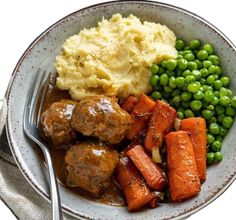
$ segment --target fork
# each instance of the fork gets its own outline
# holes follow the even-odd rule
[[[32,83],[25,106],[23,118],[23,129],[25,134],[34,142],[40,147],[43,152],[46,161],[49,174],[50,195],[52,208],[52,214],[53,220],[62,220],[63,218],[60,198],[57,181],[54,170],[51,157],[49,150],[46,145],[45,141],[40,137],[39,132],[40,117],[43,104],[48,86],[48,81],[52,74],[46,74],[45,69],[42,73],[41,67],[37,71]]]

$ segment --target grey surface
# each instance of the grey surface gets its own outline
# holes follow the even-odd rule
[[[144,20],[152,21],[167,25],[175,32],[178,37],[182,37],[186,40],[197,38],[205,42],[212,42],[215,48],[222,61],[222,66],[225,73],[231,77],[231,83],[234,94],[236,91],[236,80],[235,75],[236,65],[235,61],[236,57],[236,53],[232,44],[226,39],[212,26],[201,19],[183,10],[166,5],[157,3],[145,3],[133,1],[131,2],[114,2],[97,6],[76,12],[65,18],[57,23],[45,32],[31,45],[17,65],[15,70],[7,99],[8,103],[8,107],[7,127],[9,142],[15,159],[24,175],[34,188],[44,197],[48,198],[49,190],[47,186],[47,172],[34,147],[23,134],[22,125],[22,120],[24,104],[34,75],[39,66],[50,71],[55,71],[53,64],[56,56],[59,52],[64,41],[70,36],[79,32],[82,28],[95,26],[99,20],[103,17],[109,18],[112,14],[119,12],[125,16],[132,13]],[[65,211],[75,216],[80,216],[81,218],[102,219],[154,219],[183,218],[193,213],[203,207],[221,194],[232,182],[236,173],[236,148],[234,135],[236,131],[235,122],[233,127],[228,134],[223,144],[224,159],[220,164],[212,166],[207,170],[207,180],[202,186],[202,191],[197,197],[182,203],[162,204],[156,209],[149,209],[135,213],[129,213],[124,207],[115,207],[101,204],[91,201],[72,193],[62,186],[60,187],[62,203]]]

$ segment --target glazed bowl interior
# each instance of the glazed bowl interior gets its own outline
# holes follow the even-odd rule
[[[200,39],[203,43],[210,42],[214,45],[217,54],[221,57],[223,71],[231,78],[231,89],[236,93],[236,79],[235,75],[236,65],[236,53],[235,48],[229,40],[218,30],[203,19],[191,13],[177,7],[155,2],[133,1],[120,1],[97,5],[72,13],[56,23],[39,36],[30,46],[23,55],[16,67],[9,87],[8,100],[8,107],[7,130],[9,142],[14,156],[23,174],[35,189],[39,193],[48,200],[49,196],[49,191],[47,179],[47,172],[42,160],[39,157],[36,149],[23,133],[22,122],[23,110],[29,88],[38,67],[44,68],[48,71],[56,72],[53,65],[56,56],[60,52],[63,42],[70,36],[77,33],[84,28],[89,28],[97,25],[97,22],[103,18],[108,18],[117,13],[121,13],[124,17],[132,13],[142,20],[152,21],[166,25],[173,30],[178,38],[182,38],[187,41],[191,39]],[[234,123],[223,143],[223,148],[224,160],[219,164],[212,166],[207,169],[207,180],[202,186],[202,190],[198,196],[186,201],[182,203],[177,203],[161,204],[157,209],[149,209],[134,213],[129,213],[125,207],[116,207],[103,204],[92,201],[73,193],[61,185],[60,186],[61,198],[64,210],[69,214],[80,218],[93,219],[156,219],[183,218],[197,211],[219,196],[233,181],[236,173],[236,145],[234,144],[234,135],[236,132],[236,127]]]

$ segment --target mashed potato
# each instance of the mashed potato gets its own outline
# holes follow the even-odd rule
[[[73,99],[80,99],[99,94],[115,95],[121,98],[124,98],[131,94],[138,95],[143,92],[146,93],[151,91],[149,81],[151,74],[148,67],[155,63],[160,63],[163,59],[167,59],[176,57],[177,53],[175,49],[175,34],[169,28],[164,25],[146,21],[142,23],[138,18],[133,15],[123,19],[120,14],[115,14],[108,20],[104,19],[98,23],[98,27],[94,27],[89,29],[84,29],[78,34],[71,37],[65,41],[61,53],[56,58],[55,66],[58,72],[57,86],[61,89],[69,91]]]

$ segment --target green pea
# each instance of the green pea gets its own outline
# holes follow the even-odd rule
[[[192,96],[193,95],[189,92],[183,92],[181,95],[181,100],[183,101],[187,101],[191,100]]]
[[[208,54],[206,50],[200,50],[197,54],[197,56],[200,60],[204,60],[208,58]]]
[[[218,134],[220,129],[218,124],[216,123],[211,123],[209,126],[209,132],[214,135]]]
[[[159,84],[153,88],[154,90],[158,91],[162,91],[163,89],[162,84],[161,86],[159,82]]]
[[[200,84],[203,85],[207,84],[206,83],[206,79],[205,78],[201,78],[200,80]]]
[[[222,74],[222,70],[221,67],[217,66],[215,68],[215,72],[217,75],[221,75]]]
[[[167,60],[164,60],[161,62],[161,66],[165,68],[166,68]]]
[[[165,72],[169,77],[174,76],[175,76],[175,72],[173,71],[171,71],[167,69]]]
[[[190,48],[193,50],[198,49],[199,48],[201,44],[199,40],[195,39],[197,40],[191,40],[189,44]]]
[[[213,75],[211,75],[207,77],[207,84],[208,84],[212,85],[215,81],[215,79]]]
[[[175,70],[175,71],[176,74],[175,74],[178,78],[178,76],[182,76],[184,70],[182,70],[178,68],[178,69]]]
[[[189,84],[195,81],[195,77],[192,75],[188,75],[187,77],[186,75],[185,81],[188,85]]]
[[[202,111],[202,114],[203,118],[207,119],[205,120],[210,120],[213,116],[213,112],[211,110],[205,109]]]
[[[208,105],[207,108],[208,110],[212,110],[213,112],[214,108],[214,105]]]
[[[198,69],[201,69],[202,67],[203,66],[201,61],[197,59],[194,61],[197,65]]]
[[[186,51],[190,51],[191,53],[191,51],[189,46],[185,46],[184,49]]]
[[[211,134],[207,134],[207,142],[208,144],[212,144],[215,140],[215,137]]]
[[[176,88],[176,81],[175,77],[171,76],[169,80],[169,87],[173,89]]]
[[[224,97],[220,97],[219,104],[223,106],[228,106],[231,102],[230,98],[227,96],[222,96]]]
[[[155,64],[153,64],[150,68],[151,73],[154,74],[158,73],[159,67]]]
[[[209,72],[207,68],[202,68],[200,71],[202,75],[202,77],[207,77],[209,74]]]
[[[215,162],[219,162],[223,160],[223,154],[220,152],[215,152],[214,154],[214,158]]]
[[[216,105],[219,103],[219,98],[215,96],[214,97],[213,99],[210,103],[215,106]]]
[[[175,46],[177,50],[182,50],[184,48],[185,44],[183,40],[177,39],[176,42]]]
[[[183,77],[177,77],[175,81],[177,87],[182,88],[184,86],[185,82],[185,78]]]
[[[210,153],[207,153],[207,162],[210,166],[214,161],[214,156],[216,155],[212,152],[208,152]]]
[[[221,77],[220,79],[222,83],[222,84],[224,87],[228,87],[230,85],[230,81],[229,77],[223,76],[225,77]]]
[[[181,99],[179,95],[177,96],[175,96],[172,100],[172,101],[176,107],[179,107],[180,105]]]
[[[219,78],[220,77],[216,74],[211,75],[213,76],[215,80],[218,80]]]
[[[191,75],[191,71],[189,70],[185,70],[183,73],[183,77],[185,77],[189,75]]]
[[[214,49],[212,45],[210,44],[205,44],[203,47],[204,51],[205,49],[209,55],[212,55],[214,53]]]
[[[202,107],[202,102],[198,100],[193,100],[192,102],[191,100],[190,106],[193,111],[199,111]]]
[[[171,94],[172,97],[174,97],[181,94],[181,91],[178,89],[174,89],[172,93]]]
[[[225,113],[227,116],[231,116],[234,117],[235,113],[235,109],[233,107],[229,106],[228,108],[227,106]]]
[[[225,118],[225,115],[223,113],[221,116],[220,114],[217,118],[217,121],[221,123],[223,119],[224,116]]]
[[[236,96],[234,96],[233,98],[232,96],[231,103],[232,107],[236,108]]]
[[[175,69],[177,65],[177,60],[173,59],[169,59],[168,61],[167,59],[166,68],[171,71]]]
[[[182,108],[186,109],[189,108],[190,103],[188,102],[190,101],[182,101],[181,104]]]
[[[171,93],[173,90],[174,89],[168,86],[164,86],[164,91],[168,93]]]
[[[156,100],[161,99],[162,98],[162,94],[160,92],[156,91],[155,91],[151,93],[151,97]]]
[[[209,60],[215,65],[219,65],[220,61],[218,56],[214,55],[210,55],[208,58],[208,60]]]
[[[168,85],[169,79],[168,75],[164,73],[160,76],[160,84],[164,86]]]
[[[224,107],[220,105],[216,105],[215,108],[217,115],[219,115],[224,114],[225,110],[225,108]]]
[[[199,50],[193,50],[193,54],[194,54],[196,58],[198,51]]]
[[[217,123],[217,118],[213,116],[209,121],[209,123]]]
[[[185,55],[184,58],[185,60],[190,61],[194,61],[195,59],[195,57],[193,53],[189,53]]]
[[[215,90],[219,91],[221,89],[222,85],[223,85],[221,80],[216,80],[213,85]]]
[[[203,67],[205,68],[209,68],[212,64],[212,62],[208,60],[204,60],[203,63]]]
[[[196,63],[192,61],[188,62],[188,69],[191,70],[197,70],[198,67]]]
[[[214,74],[216,71],[216,66],[215,65],[211,65],[208,69],[209,74]]]
[[[183,112],[178,112],[180,111],[177,112],[178,118],[183,119],[184,117],[184,116]]]
[[[178,68],[182,70],[185,70],[188,66],[188,61],[185,59],[179,59],[178,62]]]
[[[233,121],[234,121],[232,117],[230,116],[225,116],[224,118],[223,116],[222,123],[223,127],[228,129],[233,125]]]
[[[178,53],[177,59],[183,59],[183,55],[179,54]]]
[[[150,79],[149,84],[150,82],[150,85],[154,87],[157,86],[158,82],[159,84],[160,78],[158,75],[153,75]]]
[[[216,141],[213,142],[211,146],[211,150],[214,152],[217,152],[221,150],[222,144],[221,142],[216,140]]]
[[[204,92],[209,90],[212,91],[213,91],[213,88],[211,86],[207,85],[203,85],[202,87],[202,91],[204,91]]]
[[[214,91],[214,95],[218,98],[220,97],[220,95],[219,91]]]
[[[202,75],[200,71],[198,70],[194,70],[193,69],[192,74],[197,80],[200,80],[201,79],[201,75]]]
[[[194,82],[187,85],[187,91],[193,93],[197,93],[199,90],[201,86],[200,83],[196,82]]]
[[[220,127],[220,131],[219,134],[221,137],[225,137],[227,133],[227,129],[226,129],[222,127]]]
[[[193,94],[193,98],[197,100],[200,100],[204,98],[204,93],[202,91],[198,90],[197,92]]]
[[[177,52],[179,53],[177,54],[184,56],[185,52],[186,51],[181,50]]]
[[[211,102],[212,101],[214,97],[214,93],[210,90],[207,90],[204,94],[204,100],[207,102]]]
[[[186,118],[194,117],[194,112],[193,114],[192,110],[188,109],[184,111],[184,114]]]
[[[222,97],[226,96],[230,98],[232,98],[232,91],[226,88],[222,87],[220,90],[220,97]]]
[[[164,73],[165,71],[165,69],[161,66],[159,66],[158,74],[160,75]]]

